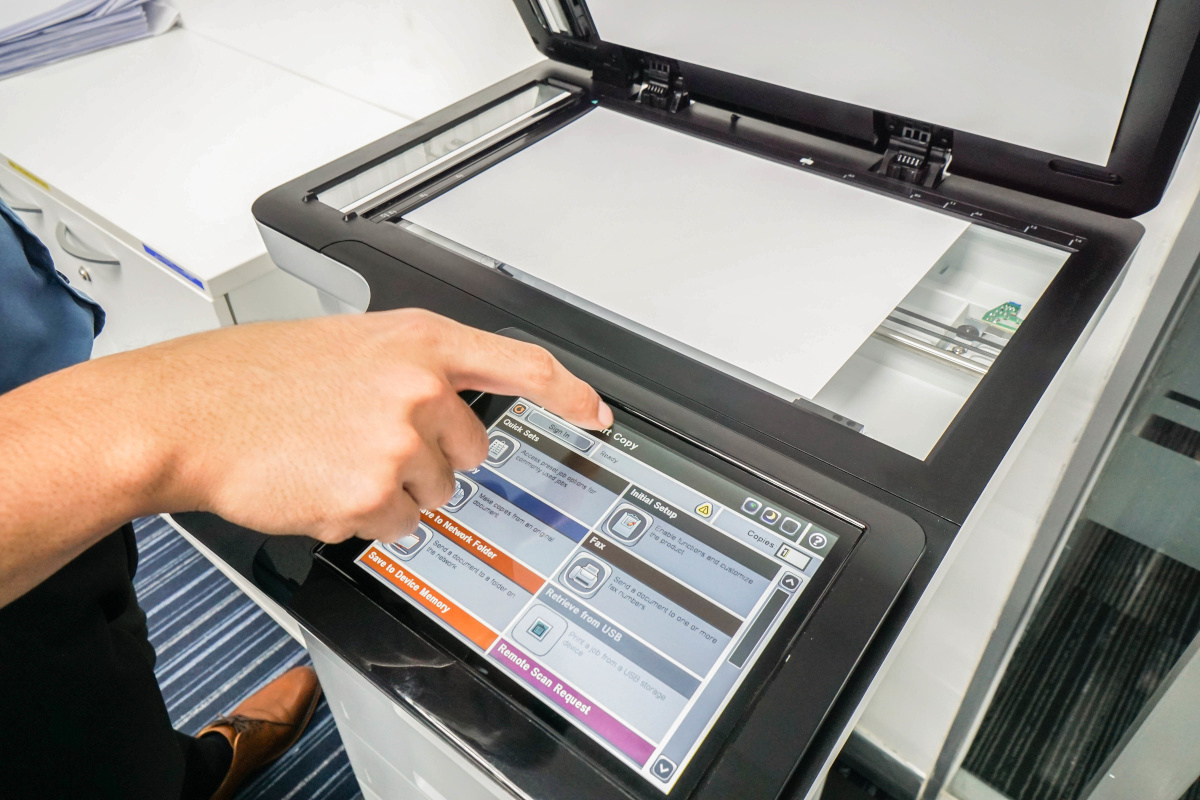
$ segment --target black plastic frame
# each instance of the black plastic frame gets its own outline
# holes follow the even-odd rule
[[[253,212],[259,223],[341,263],[364,278],[371,289],[370,310],[422,305],[490,331],[515,325],[565,345],[617,372],[633,375],[660,394],[736,429],[752,431],[778,451],[794,458],[802,452],[961,525],[1049,385],[1121,275],[1144,230],[1138,224],[955,176],[931,193],[870,173],[874,152],[775,125],[744,119],[731,127],[728,112],[697,104],[675,115],[596,93],[587,73],[547,61],[270,192],[255,202]],[[310,192],[370,165],[453,124],[457,120],[523,86],[537,80],[561,80],[583,88],[593,100],[609,108],[803,169],[798,159],[809,158],[827,175],[840,173],[839,179],[947,213],[961,213],[943,205],[982,209],[980,222],[1014,233],[1004,220],[1025,220],[1047,230],[1068,233],[1077,248],[924,462],[741,382],[392,225],[358,217],[346,220],[337,210],[306,200]],[[570,118],[553,116],[513,147],[533,142]],[[441,289],[420,300],[411,287],[418,274],[436,281]]]
[[[1109,158],[1106,165],[1094,165],[960,131],[953,132],[953,172],[962,176],[1115,216],[1132,217],[1157,206],[1195,119],[1200,97],[1200,5],[1193,0],[1158,0]],[[838,140],[853,142],[881,155],[886,147],[884,116],[888,109],[874,110],[684,62],[674,62],[694,98],[728,110],[781,123]],[[615,86],[630,86],[646,62],[647,54],[599,39],[596,23],[589,24],[587,35],[578,38],[549,32],[540,22],[531,0],[513,0],[538,49],[549,58],[586,69]],[[937,91],[937,75],[929,76],[930,91]],[[563,0],[585,8],[587,0]],[[671,53],[648,54],[669,60]],[[854,69],[854,65],[829,65],[833,68]],[[937,125],[938,119],[922,121]]]
[[[783,793],[873,638],[926,550],[926,534],[914,519],[659,397],[635,384],[522,332],[511,329],[508,335],[549,346],[565,363],[618,405],[675,430],[684,430],[730,458],[799,489],[867,526],[859,536],[850,524],[830,517],[821,520],[842,537],[830,555],[846,558],[836,569],[818,574],[812,595],[802,597],[786,618],[787,634],[776,634],[735,695],[735,699],[670,793],[664,795],[565,721],[530,698],[527,692],[435,623],[351,562],[367,543],[351,542],[317,550],[327,567],[317,567],[292,603],[292,611],[395,699],[424,717],[429,713],[470,748],[463,753],[476,760],[496,751],[484,743],[515,736],[533,753],[545,753],[553,768],[533,769],[502,756],[487,760],[485,768],[498,770],[523,791],[535,798],[577,797],[581,800],[688,798],[699,800],[776,798]],[[379,662],[399,663],[396,657],[374,658],[348,642],[361,627],[368,625],[376,642],[425,653],[421,659],[401,659],[415,667],[437,663],[440,669],[406,669],[402,680],[380,682]],[[674,447],[695,460],[729,474],[765,496],[796,507],[798,500],[747,472],[678,439]],[[456,702],[445,696],[452,686],[455,692],[470,692],[471,702]],[[488,708],[485,732],[475,709]],[[355,588],[349,593],[330,585],[330,579]],[[389,624],[367,606],[368,602],[385,613]],[[669,441],[675,437],[663,430],[658,437]]]

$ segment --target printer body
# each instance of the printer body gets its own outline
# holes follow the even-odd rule
[[[613,404],[620,423],[608,432],[576,431],[520,398],[472,398],[490,433],[489,459],[401,550],[361,543],[325,550],[290,606],[303,624],[324,683],[381,692],[397,711],[380,719],[364,700],[332,703],[363,788],[386,797],[384,773],[430,797],[623,798],[805,797],[819,785],[877,673],[972,511],[1112,296],[1143,232],[1131,218],[1158,203],[1200,103],[1200,9],[1185,0],[1129,5],[1124,19],[1055,30],[1053,15],[1013,21],[966,11],[905,15],[880,2],[856,10],[803,4],[515,0],[543,62],[262,196],[252,210],[274,261],[318,289],[330,313],[417,307],[545,347]],[[520,601],[502,620],[477,612],[443,566],[480,576],[479,551]],[[686,612],[716,655],[697,659],[665,629],[621,617],[640,603],[675,623]],[[500,529],[522,512],[568,538],[558,562]],[[673,566],[709,547],[707,561],[747,565],[691,580]],[[390,756],[387,739],[406,736],[441,769]],[[638,688],[615,688],[582,664],[590,652]],[[602,509],[554,492],[582,484],[613,501]],[[743,610],[729,580],[766,581]],[[1055,46],[1085,53],[1052,75]],[[439,621],[464,609],[472,627]],[[540,485],[533,474],[559,473],[559,486]],[[969,43],[994,37],[972,63]]]

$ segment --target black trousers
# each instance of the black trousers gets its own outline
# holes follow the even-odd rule
[[[153,671],[155,653],[147,637],[146,618],[136,601],[132,580],[137,564],[137,549],[131,524],[103,539],[30,592],[0,610],[0,796],[7,798],[143,798],[147,800],[209,797],[221,781],[228,761],[215,769],[210,736],[202,741],[174,732]]]

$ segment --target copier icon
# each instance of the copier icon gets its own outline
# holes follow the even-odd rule
[[[454,492],[451,498],[443,507],[446,511],[455,512],[460,510],[475,493],[478,487],[473,482],[461,475],[456,475]]]
[[[564,584],[576,594],[583,598],[589,598],[595,595],[609,576],[612,569],[606,564],[598,559],[588,555],[581,554],[574,559],[563,572],[561,578]]]

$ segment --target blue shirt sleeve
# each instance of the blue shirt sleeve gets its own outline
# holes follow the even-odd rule
[[[55,270],[49,250],[29,230],[15,213],[0,200],[0,394],[44,375],[86,360],[90,357],[93,339],[100,333],[104,323],[104,313],[100,307],[68,284],[67,280]]]

